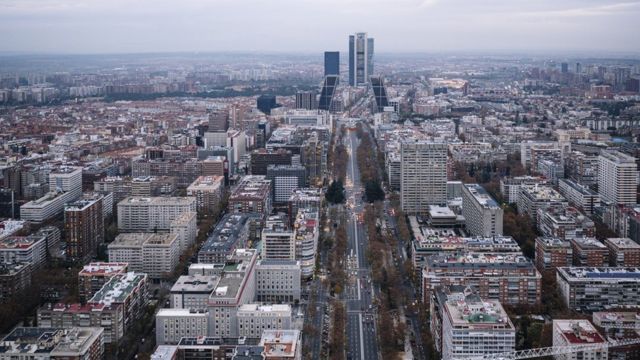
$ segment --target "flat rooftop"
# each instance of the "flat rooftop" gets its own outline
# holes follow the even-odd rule
[[[640,280],[640,268],[628,267],[560,267],[556,269],[561,273],[565,273],[570,277],[580,279],[625,279]]]
[[[109,306],[113,303],[121,303],[128,297],[135,288],[139,287],[142,282],[146,281],[147,275],[143,273],[128,272],[120,275],[116,275],[107,282],[89,301],[91,303],[101,303]]]
[[[557,330],[566,341],[570,344],[604,343],[606,341],[588,320],[553,320],[554,333]]]
[[[462,300],[453,300],[447,302],[445,306],[453,326],[463,326],[471,328],[486,329],[486,325],[490,325],[494,328],[514,329],[506,312],[503,308],[499,301],[489,301],[469,302]]]
[[[219,282],[220,278],[219,276],[207,275],[184,275],[179,277],[177,281],[174,284],[171,289],[171,293],[179,293],[183,292],[190,293],[211,293],[215,288]]]
[[[111,275],[120,273],[125,272],[128,267],[128,263],[106,262],[93,262],[84,266],[79,273],[80,276],[97,275]]]
[[[624,250],[640,250],[640,244],[637,243],[629,238],[607,238],[605,241],[606,244],[611,245],[615,248],[617,249]]]
[[[480,205],[485,208],[500,208],[499,204],[495,201],[483,187],[478,184],[465,184],[462,186],[466,187],[466,188]]]

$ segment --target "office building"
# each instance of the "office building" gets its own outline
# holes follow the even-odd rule
[[[226,132],[229,128],[229,111],[226,109],[217,109],[213,110],[208,110],[208,132]]]
[[[194,182],[187,187],[187,196],[196,198],[196,208],[198,212],[204,216],[210,215],[219,210],[218,208],[221,200],[224,187],[224,176],[202,176],[197,178]]]
[[[515,328],[499,301],[485,299],[476,301],[447,301],[442,310],[442,352],[443,358],[461,358],[515,351]]]
[[[535,244],[535,263],[537,268],[541,273],[554,274],[557,267],[565,267],[572,266],[573,262],[573,249],[570,242],[568,241],[557,238],[545,237],[537,237]]]
[[[534,305],[540,303],[541,293],[541,276],[531,261],[521,255],[515,254],[473,253],[457,253],[436,255],[429,257],[422,271],[422,285],[423,301],[428,302],[435,288],[439,286],[457,285],[472,286],[476,289],[480,298],[488,300],[497,300],[504,304],[515,305]]]
[[[429,205],[441,205],[446,204],[447,188],[447,146],[443,143],[404,141],[401,145],[401,206],[403,211],[408,214],[426,214]]]
[[[198,310],[206,309],[209,296],[216,286],[222,273],[215,275],[205,275],[201,274],[193,275],[184,275],[179,277],[170,290],[170,300],[171,308]]]
[[[295,107],[296,109],[313,110],[318,108],[317,95],[315,91],[298,91],[296,94],[296,102]]]
[[[277,107],[276,100],[276,96],[272,95],[268,95],[262,94],[264,95],[260,95],[257,99],[257,108],[262,112],[267,115],[271,115],[271,110]]]
[[[367,38],[367,33],[360,32],[349,36],[349,86],[367,86],[369,82],[369,76],[373,74],[374,38]]]
[[[280,149],[274,151],[270,151],[266,149],[258,149],[251,152],[250,157],[250,170],[252,175],[267,175],[267,170],[269,165],[292,165],[292,154],[290,150]]]
[[[271,213],[272,206],[271,195],[271,182],[264,177],[266,176],[252,175],[250,176],[244,176],[232,190],[229,197],[228,204],[228,209],[229,213],[261,213],[267,215]]]
[[[337,51],[324,51],[324,76],[333,75],[340,76],[340,53]]]
[[[294,260],[283,260],[261,259],[256,263],[256,294],[255,299],[260,302],[267,303],[292,303],[300,300],[301,292],[301,268],[300,261]]]
[[[182,214],[186,212],[196,212],[196,197],[129,197],[118,203],[118,229],[125,232],[148,231],[169,230],[172,222]]]
[[[307,173],[305,167],[300,165],[269,165],[267,169],[266,179],[270,181],[272,190],[273,202],[278,204],[282,204],[287,202],[294,190],[306,187]]]
[[[123,274],[128,271],[128,263],[102,262],[93,262],[84,266],[82,270],[78,273],[78,287],[80,300],[84,302],[90,299],[110,280],[115,276]]]
[[[178,344],[183,337],[197,337],[206,336],[208,332],[208,323],[209,315],[205,310],[183,309],[169,308],[171,309],[160,309],[156,315],[155,321],[156,327],[156,344],[161,345],[174,344]]]
[[[604,344],[608,342],[595,328],[588,320],[578,320],[565,319],[561,320],[553,320],[552,340],[554,347],[559,347],[576,346],[588,344]],[[608,358],[608,349],[605,347],[587,351],[578,351],[560,355],[556,355],[554,359],[561,360],[603,360]]]
[[[389,105],[386,88],[385,89],[384,78],[381,76],[371,76],[370,80],[372,85],[372,89],[373,89],[377,112],[383,112]]]
[[[74,327],[65,329],[59,328],[16,327],[2,339],[2,345],[0,349],[0,359],[61,359],[103,360],[104,356],[104,330],[99,327]]]
[[[602,151],[599,156],[598,173],[598,190],[603,200],[616,205],[635,205],[637,201],[636,197],[637,191],[637,185],[638,171],[635,157],[616,151]]]
[[[631,267],[563,267],[557,269],[557,284],[564,302],[569,308],[579,311],[593,311],[607,309],[613,307],[638,307],[640,303],[640,269]]]
[[[268,218],[262,231],[261,243],[262,249],[261,259],[267,259],[296,260],[296,247],[295,234],[293,230],[289,229],[287,219],[279,215],[275,215]]]
[[[609,262],[609,251],[603,243],[594,238],[572,238],[570,241],[573,252],[573,266],[584,266],[597,267],[608,266]]]
[[[103,196],[98,195],[92,199],[83,199],[67,204],[64,211],[64,218],[67,250],[67,258],[73,261],[84,263],[97,255],[98,246],[104,242],[104,235]]]
[[[609,238],[604,241],[609,251],[609,257],[610,265],[616,267],[640,267],[640,244],[637,243],[628,238]]]
[[[462,213],[465,219],[465,225],[468,232],[474,236],[484,236],[488,237],[496,235],[501,235],[503,231],[503,210],[500,206],[488,193],[483,187],[478,184],[464,184],[462,188]]]
[[[335,92],[339,82],[339,75],[327,75],[324,79],[322,87],[318,104],[318,109],[322,110],[331,111],[335,108],[333,103]]]
[[[288,330],[292,329],[292,312],[291,305],[285,304],[261,305],[252,303],[241,305],[238,309],[237,313],[238,327],[238,335],[242,337],[255,338],[261,337],[263,332],[267,330]]]

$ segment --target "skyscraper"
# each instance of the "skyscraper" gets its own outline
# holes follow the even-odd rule
[[[338,79],[339,79],[338,75],[326,75],[324,81],[321,92],[318,107],[318,109],[325,110],[331,110],[334,93],[336,88],[338,84]]]
[[[310,110],[317,109],[318,105],[317,102],[317,95],[315,91],[298,91],[296,94],[296,109],[305,109]]]
[[[386,90],[384,84],[384,80],[382,76],[372,76],[370,77],[378,112],[383,112],[385,107],[389,106]]]
[[[351,86],[366,85],[368,84],[369,77],[373,72],[373,54],[374,38],[368,38],[366,33],[361,32],[354,35],[350,35],[349,40],[349,83]]]
[[[426,214],[429,205],[441,205],[446,203],[447,197],[447,145],[443,143],[438,143],[426,141],[403,141],[401,145],[401,206],[403,211],[408,214]]]
[[[325,51],[324,56],[324,76],[333,75],[339,75],[340,71],[340,66],[339,51]]]

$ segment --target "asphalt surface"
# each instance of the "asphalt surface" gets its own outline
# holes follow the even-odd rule
[[[347,201],[347,212],[349,216],[347,227],[348,241],[348,280],[344,295],[347,311],[347,360],[378,360],[379,356],[375,315],[375,308],[373,304],[374,294],[378,292],[373,285],[370,274],[371,270],[366,257],[366,252],[368,239],[365,233],[363,224],[359,221],[357,215],[362,213],[364,208],[362,197],[363,189],[361,185],[356,156],[357,147],[359,142],[354,132],[350,131],[345,138],[345,144],[349,150],[349,162],[347,166],[347,179],[345,188]]]

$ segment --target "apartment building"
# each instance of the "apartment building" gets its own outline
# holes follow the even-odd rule
[[[241,305],[238,309],[237,313],[238,327],[238,335],[242,337],[257,338],[261,337],[263,332],[267,330],[288,330],[292,329],[292,312],[291,305],[286,304],[262,305],[253,303]]]
[[[255,276],[256,295],[255,297],[256,301],[267,303],[292,303],[300,300],[301,294],[301,266],[300,261],[292,260],[276,260],[262,259],[257,262]]]
[[[563,267],[557,269],[557,283],[564,301],[569,308],[579,311],[592,311],[601,310],[613,307],[638,307],[640,303],[640,269],[620,267]]]
[[[565,267],[573,265],[573,249],[570,242],[562,239],[550,237],[537,237],[535,244],[535,263],[537,268],[541,273],[554,274],[557,267]]]
[[[156,344],[161,345],[174,344],[178,344],[183,337],[194,337],[207,336],[209,324],[208,325],[209,313],[205,310],[186,309],[176,308],[171,308],[169,309],[160,309],[156,315],[155,321],[156,327]]]
[[[210,215],[217,211],[221,200],[224,188],[224,176],[200,176],[192,183],[187,188],[187,196],[195,197],[197,210],[201,215]]]
[[[401,205],[403,211],[408,214],[425,214],[429,205],[441,205],[446,203],[447,197],[447,153],[448,149],[446,144],[422,141],[403,141],[401,145],[401,177],[400,181]]]
[[[637,243],[628,238],[609,238],[604,241],[609,251],[609,261],[611,266],[620,267],[640,267],[640,244]]]
[[[553,327],[552,338],[554,347],[577,346],[577,345],[588,344],[606,343],[607,341],[595,328],[588,320],[576,320],[568,319],[566,320],[553,320]],[[555,358],[559,360],[603,360],[608,358],[608,351],[606,347],[605,348],[586,351],[573,352],[568,354],[556,355]]]
[[[635,158],[626,154],[616,151],[602,151],[599,156],[598,185],[598,189],[603,201],[617,205],[635,205],[637,201],[636,197],[637,193],[638,175],[638,170]]]
[[[573,252],[573,266],[585,266],[598,267],[607,266],[609,263],[609,249],[601,242],[594,238],[574,238],[570,240]]]
[[[465,225],[468,232],[473,236],[487,236],[502,235],[503,229],[503,210],[500,206],[487,192],[483,187],[478,184],[464,184],[462,187],[462,213],[465,219]]]
[[[169,230],[172,222],[182,214],[186,212],[196,212],[196,199],[192,197],[129,197],[118,203],[118,229],[123,232]]]
[[[271,192],[272,183],[263,176],[251,175],[253,176],[244,176],[231,192],[228,203],[228,211],[231,213],[255,213],[270,214],[272,209]]]
[[[551,207],[567,207],[568,203],[562,195],[552,188],[548,186],[530,185],[521,185],[517,205],[518,212],[522,214],[527,214],[535,222],[537,223],[538,209],[543,209],[543,211]]]
[[[582,210],[585,214],[589,215],[593,214],[594,209],[600,206],[600,195],[586,186],[569,179],[560,179],[558,183],[559,185],[559,191],[568,201],[572,205]]]
[[[107,282],[116,275],[125,274],[128,270],[128,263],[102,262],[93,262],[84,266],[78,274],[78,282],[79,296],[82,301],[86,301],[93,297],[93,295],[101,289],[104,285]]]
[[[168,277],[175,269],[179,261],[179,255],[180,255],[178,239],[176,234],[168,233],[123,233],[118,235],[114,241],[108,245],[108,254],[110,262],[125,262],[129,264],[129,268],[134,271],[147,273],[153,279]]]

